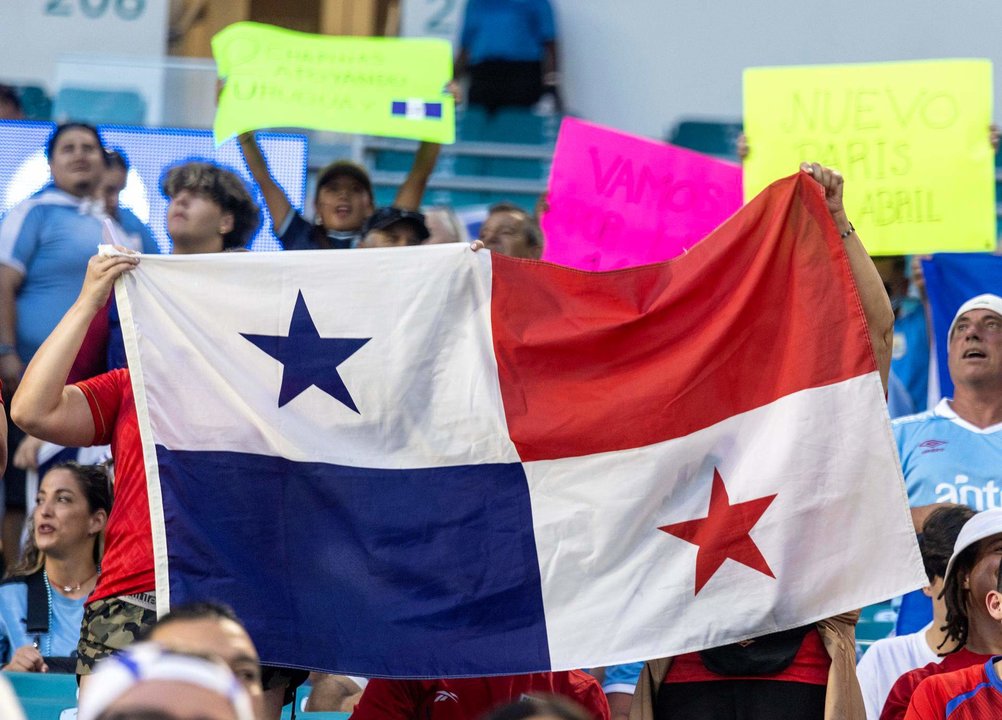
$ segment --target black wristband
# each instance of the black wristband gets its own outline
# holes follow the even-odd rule
[[[840,238],[845,239],[854,233],[855,233],[855,229],[850,221],[849,225],[849,229],[841,233],[840,234]]]

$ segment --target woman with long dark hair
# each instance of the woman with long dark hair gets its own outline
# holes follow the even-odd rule
[[[73,664],[66,659],[75,654],[86,599],[96,584],[103,545],[103,532],[111,507],[111,494],[107,472],[100,466],[87,466],[68,461],[54,467],[42,478],[29,524],[30,533],[20,561],[0,587],[0,659],[4,670],[27,672],[73,671]]]

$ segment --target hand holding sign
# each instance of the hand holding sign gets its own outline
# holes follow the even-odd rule
[[[212,43],[220,77],[226,80],[219,99],[214,128],[217,143],[242,132],[269,127],[298,127],[416,139],[451,144],[455,138],[454,99],[443,90],[452,78],[451,48],[446,41],[423,39],[336,37],[301,33],[252,22],[243,22],[228,26],[214,37]]]

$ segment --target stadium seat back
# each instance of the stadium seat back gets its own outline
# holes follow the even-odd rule
[[[146,108],[144,99],[137,92],[100,90],[84,88],[64,87],[57,94],[53,110],[53,117],[57,122],[80,121],[97,124],[141,125],[145,122]]]
[[[75,674],[54,674],[8,672],[3,675],[9,680],[29,720],[58,720],[64,710],[77,707],[77,688]]]
[[[685,120],[678,123],[668,137],[669,143],[707,154],[730,159],[737,159],[737,140],[742,131],[742,124],[738,122],[726,122]]]

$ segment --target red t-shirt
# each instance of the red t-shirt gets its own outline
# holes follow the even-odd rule
[[[789,666],[782,671],[768,675],[740,676],[720,675],[707,669],[698,653],[688,653],[675,657],[664,679],[664,683],[672,683],[741,680],[771,680],[797,682],[819,685],[827,685],[831,659],[825,648],[819,633],[816,629],[811,629],[805,636],[800,648]]]
[[[981,666],[993,656],[976,654],[963,648],[958,651],[945,656],[942,661],[930,663],[922,667],[910,671],[899,677],[892,687],[880,715],[880,720],[902,720],[905,716],[911,698],[919,684],[927,677],[959,670],[974,666]]]
[[[155,590],[155,582],[150,515],[144,463],[136,408],[128,369],[117,369],[75,384],[84,394],[90,407],[95,428],[92,445],[110,444],[115,464],[114,502],[106,529],[105,549],[99,582],[87,601]]]
[[[951,720],[972,720],[976,718],[1002,718],[1002,683],[993,665],[993,659],[983,664],[970,666],[961,670],[934,675],[923,680],[915,690],[905,716],[905,720],[944,720],[947,716]]]
[[[578,670],[567,672],[537,673],[525,675],[433,680],[395,680],[373,679],[367,685],[352,715],[352,720],[466,720],[480,717],[501,705],[518,700],[525,694],[536,695],[559,695],[579,704],[596,720],[610,720],[610,712],[608,703],[599,683],[591,676]]]

